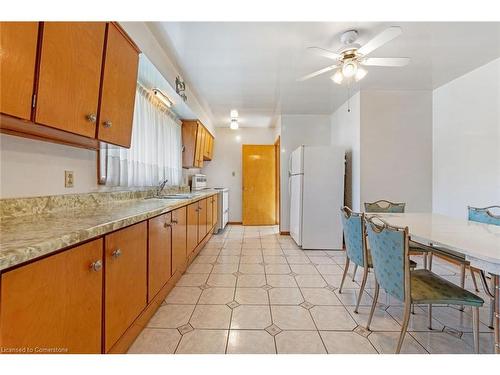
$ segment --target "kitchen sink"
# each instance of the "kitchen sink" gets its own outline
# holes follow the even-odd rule
[[[145,198],[148,199],[191,199],[196,197],[197,196],[196,194],[184,193],[181,193],[177,194],[171,194],[156,196]]]

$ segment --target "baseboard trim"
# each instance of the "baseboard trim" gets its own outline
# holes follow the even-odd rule
[[[290,235],[290,232],[288,231],[280,231],[280,235]]]
[[[242,222],[240,221],[230,221],[226,224],[233,225],[242,225]]]

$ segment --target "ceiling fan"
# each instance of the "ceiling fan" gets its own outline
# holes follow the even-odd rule
[[[358,35],[357,30],[349,30],[342,34],[340,39],[343,46],[336,52],[319,47],[309,47],[308,49],[322,56],[336,61],[334,64],[299,78],[298,81],[304,81],[336,69],[336,72],[330,77],[335,83],[340,84],[345,80],[350,83],[353,80],[358,81],[364,78],[368,72],[362,67],[365,66],[400,67],[405,66],[410,62],[410,58],[402,57],[389,58],[365,57],[370,53],[402,34],[401,27],[393,26],[384,30],[362,46],[356,42]]]

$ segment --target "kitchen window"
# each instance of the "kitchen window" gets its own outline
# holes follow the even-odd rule
[[[136,93],[131,145],[129,149],[111,145],[107,145],[107,169],[106,186],[137,187],[156,186],[161,181],[168,179],[168,185],[180,185],[182,176],[182,160],[181,125],[178,119],[169,109],[158,103],[151,92],[138,83]]]

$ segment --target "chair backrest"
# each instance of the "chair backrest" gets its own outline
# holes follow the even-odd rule
[[[473,221],[500,226],[500,214],[494,214],[491,212],[493,208],[494,209],[500,210],[500,206],[492,206],[481,208],[472,207],[468,206],[468,220]]]
[[[370,213],[405,213],[405,203],[396,203],[385,200],[380,200],[373,202],[364,202],[365,212]]]
[[[395,227],[391,226],[381,219],[376,217],[370,217],[365,220],[367,233],[373,265],[376,280],[381,288],[401,301],[405,301],[405,297],[409,298],[410,276],[408,249],[408,228]]]
[[[348,207],[344,206],[341,210],[341,215],[347,255],[350,260],[359,266],[364,267],[367,260],[366,234],[364,224],[364,214],[351,211]]]

